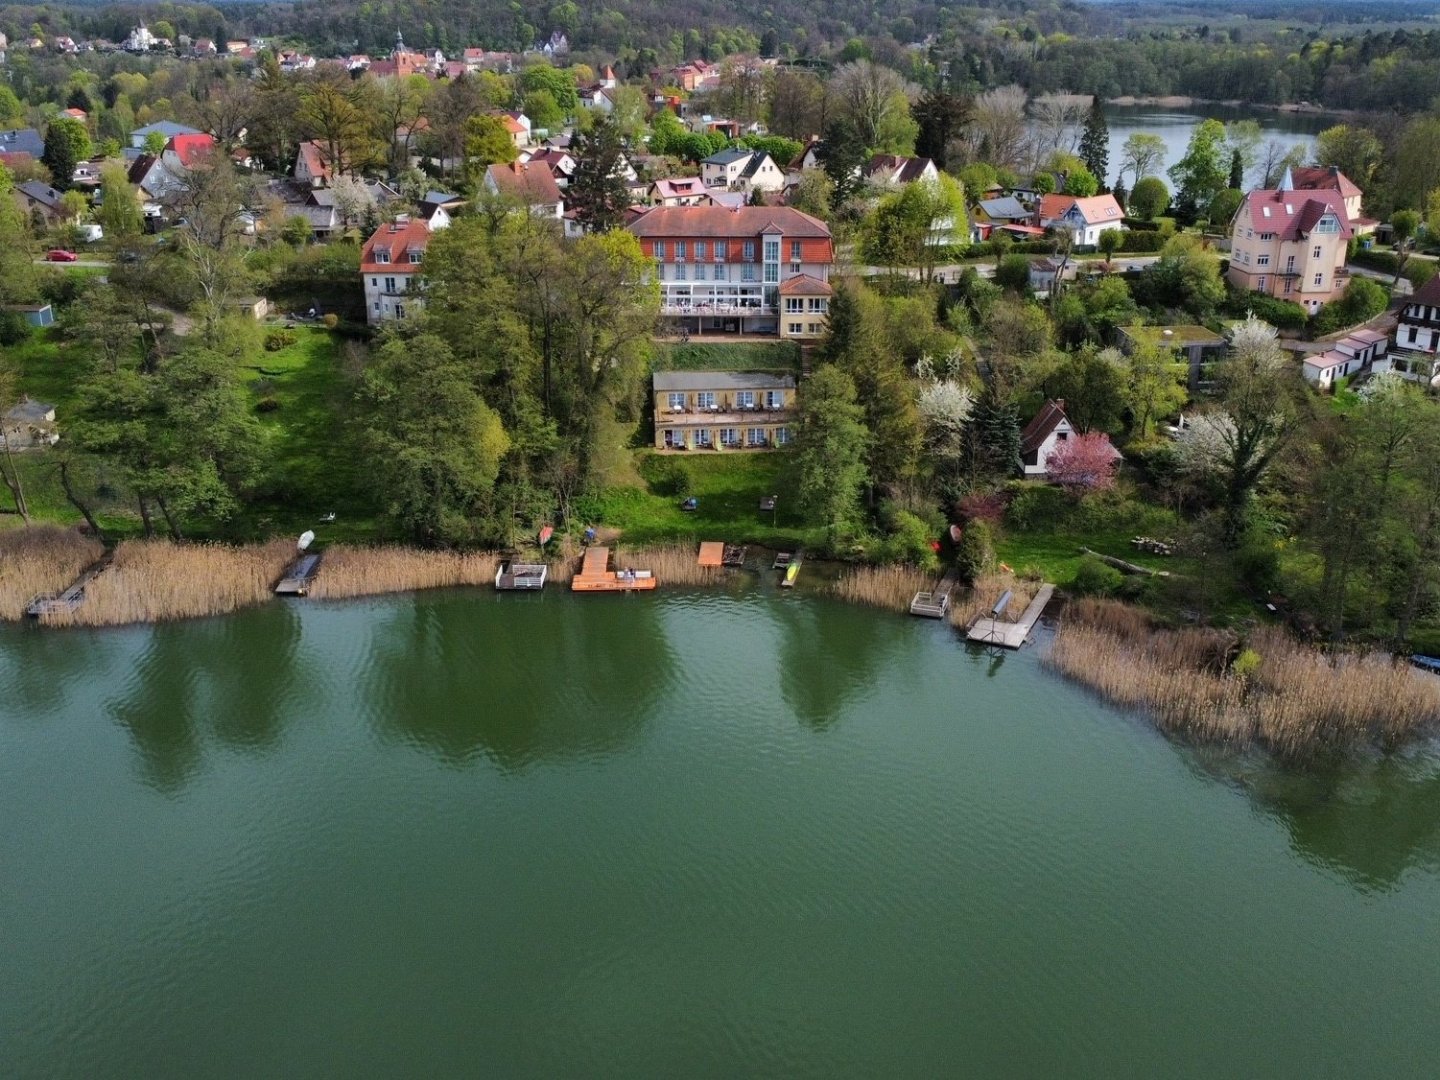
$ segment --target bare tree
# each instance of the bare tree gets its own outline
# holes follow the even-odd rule
[[[1089,97],[1084,95],[1074,95],[1062,91],[1033,99],[1030,106],[1032,154],[1036,162],[1042,161],[1057,150],[1073,154],[1077,147],[1081,129],[1089,108]]]
[[[975,99],[969,133],[969,147],[971,160],[984,160],[998,167],[1012,168],[1020,164],[1026,139],[1026,92],[1016,84],[986,91]]]
[[[893,70],[865,60],[857,60],[844,65],[836,71],[831,81],[831,90],[835,97],[838,109],[855,127],[866,147],[873,151],[893,144],[904,125],[910,125],[912,143],[914,124],[909,115],[909,102],[915,95],[915,88]]]

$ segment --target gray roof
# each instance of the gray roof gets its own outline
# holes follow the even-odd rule
[[[162,134],[168,138],[178,135],[193,134],[200,134],[200,130],[172,121],[165,120],[152,123],[136,129],[130,133],[133,138],[137,136],[143,139],[150,134],[157,132]]]
[[[9,153],[28,153],[38,159],[44,154],[44,140],[37,130],[29,128],[0,131],[0,152]]]
[[[653,373],[653,382],[655,391],[775,389],[795,388],[796,383],[792,375],[769,372],[734,371],[665,371]]]
[[[742,176],[746,178],[752,177],[759,169],[765,161],[769,160],[769,155],[761,152],[755,152],[752,156],[749,162],[742,171]]]
[[[1026,218],[1031,215],[1015,197],[1002,197],[994,199],[980,201],[978,205],[991,219],[1015,219]]]
[[[441,206],[454,202],[458,202],[463,201],[462,197],[458,195],[438,190],[433,190],[426,193],[421,201]]]
[[[18,403],[5,413],[5,419],[16,422],[45,423],[56,406],[46,403],[27,399]]]
[[[747,149],[739,148],[729,148],[720,151],[702,160],[702,164],[728,165],[740,160],[748,158],[755,152]]]
[[[61,203],[62,195],[60,191],[41,181],[28,181],[15,186],[15,190],[32,200],[51,209],[58,209]]]

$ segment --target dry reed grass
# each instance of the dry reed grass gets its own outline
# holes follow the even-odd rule
[[[69,586],[84,568],[98,560],[103,552],[103,545],[96,539],[72,529],[49,525],[31,525],[0,533],[0,619],[15,621],[23,617],[30,602],[38,596],[57,594]]]
[[[903,565],[859,566],[848,569],[834,584],[835,595],[843,600],[895,611],[908,612],[915,593],[934,590],[939,580],[938,574]]]
[[[988,615],[1002,594],[1008,589],[1014,594],[1007,608],[1007,618],[1018,619],[1045,583],[1036,579],[1022,578],[1010,574],[992,573],[978,577],[968,591],[960,593],[952,602],[950,623],[957,628],[966,629],[979,617]]]
[[[338,599],[458,586],[493,584],[502,557],[490,552],[430,551],[407,547],[369,547],[337,544],[326,550],[309,595],[318,599]]]
[[[1328,655],[1302,644],[1280,628],[1266,627],[1254,631],[1245,644],[1260,660],[1249,676],[1236,673],[1231,664],[1241,645],[1236,635],[1214,629],[1157,629],[1144,614],[1113,601],[1091,601],[1071,603],[1046,660],[1052,667],[1121,706],[1146,711],[1163,731],[1200,741],[1242,746],[1258,745],[1285,757],[1302,757],[1323,750],[1377,742],[1391,746],[1433,727],[1440,718],[1440,682],[1382,653]]]
[[[265,544],[240,547],[214,544],[185,544],[156,539],[121,542],[110,567],[87,585],[84,602],[72,613],[47,617],[46,622],[55,625],[108,626],[225,614],[270,599],[275,584],[296,551],[292,540],[275,540]]]
[[[650,570],[656,578],[660,587],[672,586],[695,587],[714,585],[720,581],[724,571],[717,567],[703,567],[698,565],[698,551],[695,545],[668,545],[651,547],[628,548],[612,547],[611,558],[612,567],[616,569],[632,568]]]

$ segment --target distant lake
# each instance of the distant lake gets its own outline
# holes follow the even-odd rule
[[[1112,186],[1117,179],[1125,141],[1131,134],[1142,133],[1158,135],[1166,144],[1166,154],[1160,175],[1183,157],[1194,130],[1206,119],[1213,118],[1225,122],[1247,119],[1257,120],[1262,130],[1264,142],[1276,139],[1287,149],[1297,144],[1313,145],[1315,135],[1340,121],[1335,115],[1290,112],[1206,105],[1183,109],[1141,105],[1107,106],[1105,110],[1110,131],[1108,181]],[[1247,176],[1247,183],[1259,183],[1260,176]],[[1133,186],[1134,178],[1127,176],[1127,186]]]

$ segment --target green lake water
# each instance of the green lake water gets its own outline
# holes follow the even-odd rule
[[[1180,748],[1042,670],[1034,650],[995,658],[967,649],[946,626],[742,585],[730,592],[588,597],[447,592],[341,604],[275,604],[227,619],[103,632],[0,631],[0,1077],[45,1077],[1422,1077],[1440,1070],[1440,755],[1431,749],[1304,773]]]

